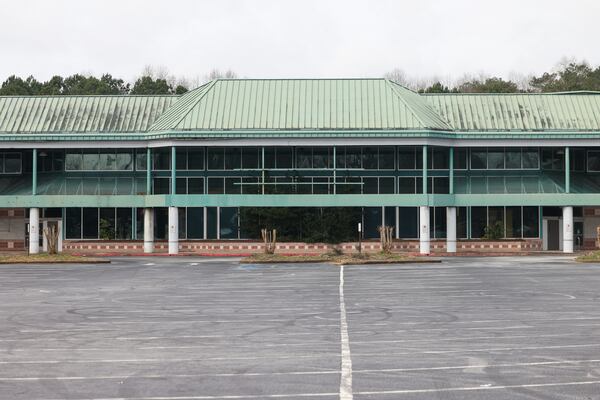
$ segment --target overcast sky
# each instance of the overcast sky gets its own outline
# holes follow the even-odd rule
[[[203,77],[213,68],[233,70],[243,77],[378,77],[397,67],[414,77],[436,76],[444,79],[483,72],[509,78],[511,73],[538,73],[551,69],[565,56],[600,65],[600,1],[596,0],[451,0],[300,0],[296,1],[274,0],[232,0],[196,1],[174,0],[62,1],[0,0],[0,81],[13,74],[46,79],[55,74],[64,75],[84,72],[98,75],[106,72],[132,81],[146,65],[164,66],[174,75],[192,78]]]

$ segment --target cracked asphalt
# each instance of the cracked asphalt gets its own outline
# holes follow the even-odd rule
[[[341,351],[340,298],[344,300],[351,366],[351,397],[358,399],[600,399],[600,264],[574,264],[569,257],[451,258],[440,264],[344,266],[343,298],[340,291],[340,267],[325,264],[239,265],[236,260],[186,257],[115,258],[107,265],[0,265],[0,399],[125,399],[180,400],[195,399],[340,398]]]

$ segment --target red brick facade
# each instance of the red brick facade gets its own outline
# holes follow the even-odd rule
[[[245,254],[262,252],[263,246],[262,242],[246,241],[180,241],[179,246],[180,251],[184,253],[213,254]],[[538,239],[525,240],[482,241],[478,240],[458,242],[457,247],[458,252],[479,252],[510,253],[542,251],[542,242]],[[88,241],[64,241],[64,249],[67,251],[87,253],[103,253],[114,252],[126,254],[143,252],[143,243],[139,241],[104,241],[100,242]],[[344,252],[357,252],[358,243],[343,243],[336,245],[317,243],[302,243],[292,242],[290,243],[278,243],[276,251],[280,253],[302,253],[307,254],[328,252],[336,248]],[[393,251],[400,252],[419,252],[419,241],[394,241],[393,246]],[[379,252],[381,248],[379,241],[369,241],[361,243],[364,252]],[[446,242],[433,240],[431,244],[432,253],[445,253]],[[154,242],[155,252],[160,253],[168,252],[168,245],[165,241]]]

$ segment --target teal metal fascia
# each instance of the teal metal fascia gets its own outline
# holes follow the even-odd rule
[[[357,195],[349,194],[327,195],[278,195],[111,195],[72,195],[68,196],[54,195],[34,195],[0,196],[0,208],[57,207],[166,207],[170,206],[183,207],[291,207],[339,207],[346,206],[357,207],[400,206],[405,207],[428,206],[509,206],[513,205],[536,206],[600,206],[600,194],[430,194],[426,195],[420,194]]]
[[[427,130],[287,130],[283,131],[247,130],[236,131],[208,130],[206,131],[181,131],[114,133],[81,134],[65,133],[39,134],[12,134],[0,133],[0,142],[19,142],[23,141],[34,142],[101,141],[140,141],[185,139],[189,140],[247,138],[336,138],[359,137],[451,139],[487,140],[498,139],[542,139],[554,140],[561,139],[565,140],[576,139],[600,139],[600,131],[543,131],[538,132],[526,131],[449,131]]]

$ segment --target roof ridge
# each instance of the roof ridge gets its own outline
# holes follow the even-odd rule
[[[546,92],[523,92],[501,93],[489,93],[491,92],[471,93],[460,92],[452,93],[419,93],[419,94],[427,97],[446,96],[514,96],[540,96],[553,95],[551,96],[560,95],[600,95],[600,91],[586,90],[578,90],[576,91]]]
[[[199,97],[190,102],[178,118],[174,120],[170,129],[177,126],[191,111],[202,99],[219,80],[218,79],[214,79],[192,90],[181,96],[179,101],[185,97],[185,95],[189,95],[196,91],[200,91],[202,92]],[[178,102],[176,102],[160,116],[155,120],[148,130],[151,131],[154,126],[159,123],[162,117],[166,115],[171,108],[176,106]]]
[[[419,93],[414,91],[388,79],[385,79],[386,82],[391,89],[396,95],[413,114],[421,124],[423,129],[432,129],[432,127],[423,120],[418,110],[415,110],[397,90],[396,85],[406,90],[420,98]],[[434,109],[430,108],[428,103],[425,102],[425,106],[431,109],[432,113],[451,130],[454,129],[451,124],[439,115]]]

